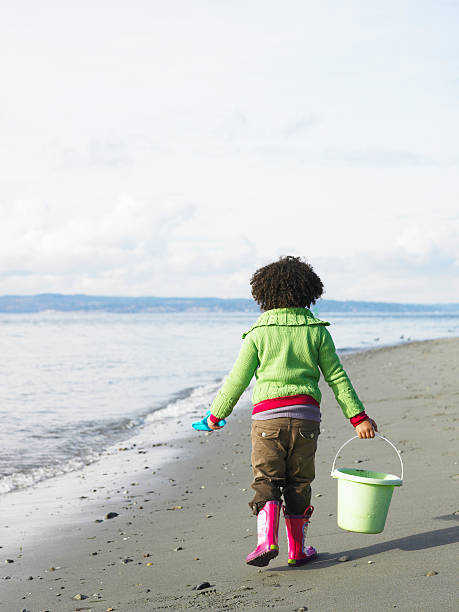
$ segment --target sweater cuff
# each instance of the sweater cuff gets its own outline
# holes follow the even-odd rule
[[[354,428],[362,422],[369,419],[368,415],[364,411],[349,419]]]
[[[217,417],[216,417],[212,414],[208,417],[213,424],[218,424],[221,419]]]

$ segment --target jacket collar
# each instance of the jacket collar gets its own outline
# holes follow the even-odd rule
[[[308,308],[278,308],[269,310],[261,314],[257,320],[247,332],[243,333],[242,338],[244,338],[254,329],[258,327],[269,326],[273,325],[284,326],[324,325],[327,326],[331,323],[319,319],[314,316]]]

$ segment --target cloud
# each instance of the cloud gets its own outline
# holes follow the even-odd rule
[[[112,206],[106,205],[85,206],[64,209],[57,205],[53,206],[32,200],[23,200],[14,204],[5,217],[0,230],[0,287],[10,287],[11,277],[22,277],[18,284],[25,283],[24,277],[28,276],[33,288],[42,282],[41,291],[53,289],[64,291],[79,284],[76,279],[86,278],[84,285],[88,286],[88,279],[93,278],[92,289],[96,288],[103,277],[106,288],[108,278],[124,279],[122,291],[126,289],[130,272],[134,276],[141,272],[147,261],[152,262],[150,268],[159,268],[167,264],[170,243],[178,229],[187,223],[194,213],[193,205],[167,201],[143,200],[126,195],[119,198]]]
[[[63,166],[71,168],[78,167],[101,168],[99,167],[116,168],[131,167],[156,154],[164,154],[171,151],[165,144],[161,144],[153,139],[142,134],[133,134],[117,139],[97,139],[93,138],[84,143],[61,145],[56,153]]]
[[[448,156],[434,156],[407,150],[369,148],[360,150],[344,149],[323,149],[321,157],[323,162],[335,164],[343,164],[353,166],[367,166],[383,168],[394,167],[430,167],[447,168],[459,165],[459,156],[450,155]]]
[[[318,258],[317,263],[318,272],[323,278],[327,291],[326,297],[333,299],[359,299],[373,301],[426,302],[458,302],[459,290],[459,224],[453,226],[445,226],[431,227],[419,225],[407,227],[394,235],[393,242],[383,250],[360,252],[351,256]]]
[[[395,242],[395,247],[406,262],[415,267],[424,269],[440,262],[448,262],[455,266],[459,266],[459,237],[458,222],[457,224],[433,226],[411,226],[401,232]],[[436,266],[439,272],[442,269],[438,266]]]
[[[28,293],[55,292],[121,295],[192,296],[212,296],[233,297],[249,295],[249,279],[257,262],[258,254],[256,244],[238,232],[223,240],[198,231],[190,226],[196,212],[196,206],[168,200],[157,202],[126,195],[117,200],[112,207],[87,205],[77,209],[48,205],[31,199],[18,202],[13,206],[0,229],[0,293]]]

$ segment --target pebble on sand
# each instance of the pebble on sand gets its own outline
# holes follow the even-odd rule
[[[434,576],[438,574],[438,572],[437,571],[431,570],[432,571],[428,571],[425,575],[431,577],[429,576]]]
[[[183,550],[183,547],[179,546],[173,549],[175,552]]]
[[[5,562],[5,563],[9,564],[14,563],[14,560],[10,559],[6,559]]]
[[[205,581],[193,587],[193,590],[201,590],[209,588],[211,586],[209,582]]]
[[[350,560],[350,557],[346,555],[344,555],[340,557],[339,556],[338,561],[342,562],[346,562]]]
[[[112,519],[118,516],[119,516],[119,514],[115,512],[110,512],[106,514],[104,518],[107,519]]]
[[[77,594],[72,598],[75,600],[83,600],[88,598],[89,597],[80,593],[78,594]]]
[[[179,510],[183,509],[183,506],[179,505],[175,505],[177,506],[173,506],[169,508],[167,509],[169,510]]]

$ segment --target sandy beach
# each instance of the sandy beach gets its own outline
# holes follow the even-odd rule
[[[263,569],[245,565],[245,557],[256,544],[256,522],[248,506],[251,494],[249,393],[244,394],[224,430],[210,434],[197,434],[185,422],[173,425],[188,435],[175,441],[173,427],[169,444],[153,445],[141,437],[124,447],[115,448],[84,470],[40,483],[34,487],[0,497],[0,610],[7,612],[107,611],[176,610],[201,609],[224,610],[292,610],[356,612],[365,611],[452,611],[458,609],[457,568],[459,529],[457,429],[459,338],[403,344],[347,356],[342,360],[369,414],[377,421],[381,433],[393,441],[402,453],[405,470],[404,485],[395,490],[385,529],[381,534],[369,535],[345,532],[336,525],[337,482],[329,476],[336,449],[354,434],[327,387],[323,385],[322,423],[316,460],[317,474],[313,487],[314,513],[308,534],[309,542],[319,550],[318,560],[296,570],[288,567],[286,537],[281,519],[279,556]],[[393,450],[381,440],[355,440],[343,450],[338,465],[366,467],[399,475],[399,461]],[[201,590],[192,589],[205,581],[211,586]]]

